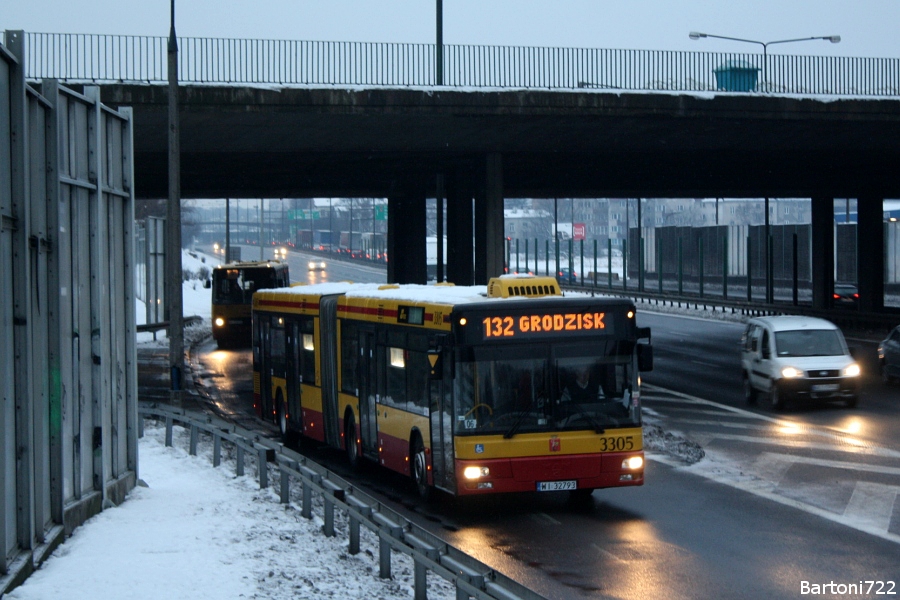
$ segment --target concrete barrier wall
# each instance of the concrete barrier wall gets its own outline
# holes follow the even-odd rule
[[[120,503],[136,481],[137,471],[137,403],[133,259],[132,117],[128,108],[115,111],[101,105],[98,87],[87,87],[82,94],[50,80],[28,86],[17,57],[24,55],[24,36],[8,31],[0,48],[0,138],[11,142],[0,146],[0,213],[0,393],[0,541],[0,595],[23,581],[73,529],[104,508]]]

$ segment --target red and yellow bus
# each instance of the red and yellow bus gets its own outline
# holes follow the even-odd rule
[[[488,286],[396,285],[329,283],[257,292],[253,297],[254,404],[258,415],[277,422],[285,439],[303,436],[344,450],[353,465],[364,458],[411,477],[423,498],[435,488],[459,496],[509,492],[566,490],[585,495],[598,488],[642,485],[644,477],[639,373],[653,368],[649,329],[636,327],[635,307],[631,300],[562,292],[554,277],[505,276],[491,280]]]
[[[213,337],[222,348],[232,345],[249,345],[251,336],[251,303],[253,293],[260,289],[286,287],[290,285],[289,267],[286,262],[274,261],[255,261],[233,262],[216,266],[212,271],[211,284],[211,312]]]

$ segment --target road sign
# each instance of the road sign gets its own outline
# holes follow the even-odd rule
[[[573,223],[573,239],[577,241],[580,240],[584,240],[585,238],[586,227],[584,223]]]

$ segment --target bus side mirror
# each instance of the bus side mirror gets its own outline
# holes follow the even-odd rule
[[[206,279],[204,282],[204,288],[209,289],[211,288],[211,281],[210,279]]]
[[[641,372],[648,372],[653,370],[653,349],[651,345],[647,344],[638,344],[637,349],[638,370]]]

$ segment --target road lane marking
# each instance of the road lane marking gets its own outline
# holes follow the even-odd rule
[[[690,362],[694,364],[701,365],[707,367],[714,368],[718,368],[722,365],[719,365],[707,362],[701,361],[695,359],[691,359]]]
[[[850,436],[845,433],[832,430],[826,427],[795,422],[790,420],[772,417],[690,395],[645,383],[642,386],[642,390],[646,388],[652,395],[642,394],[642,397],[654,398],[652,392],[659,392],[695,403],[714,407],[720,410],[730,412],[745,417],[769,422],[790,430],[802,429],[806,433],[837,440],[849,445],[858,447],[867,446],[875,446],[875,443]],[[900,452],[889,455],[895,457],[900,457]],[[888,452],[894,451],[884,449]],[[677,420],[677,416],[672,419]]]
[[[533,520],[543,522],[544,524],[561,525],[561,522],[555,519],[549,515],[542,512],[530,514],[530,516]]]
[[[900,458],[900,452],[877,446],[866,446],[850,443],[845,440],[844,446],[837,446],[833,444],[816,442],[809,442],[801,440],[781,438],[758,437],[732,434],[723,434],[710,432],[707,437],[712,440],[719,440],[738,441],[759,444],[765,444],[795,448],[800,448],[814,450],[821,450],[890,458]]]
[[[787,461],[793,464],[803,464],[849,470],[891,475],[900,475],[900,468],[855,462],[838,461],[811,457],[765,452],[760,455],[758,463],[766,460],[781,461]]]
[[[612,553],[596,544],[595,543],[590,544],[601,554],[615,561],[620,562],[626,562],[625,560]]]

